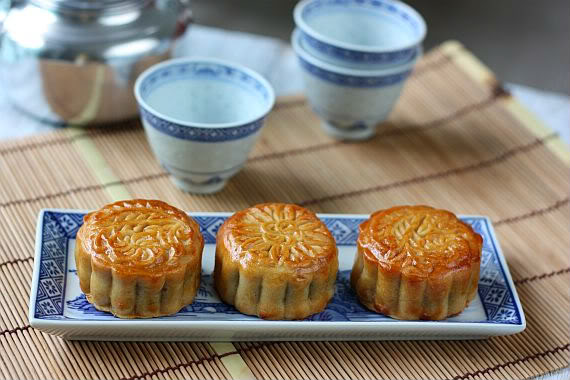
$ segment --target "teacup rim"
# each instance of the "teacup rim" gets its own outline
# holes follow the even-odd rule
[[[199,56],[194,57],[182,57],[169,59],[151,66],[142,72],[136,79],[133,92],[138,105],[155,116],[171,123],[190,128],[198,128],[221,129],[237,127],[254,123],[265,117],[273,108],[276,99],[275,92],[272,85],[261,74],[246,66],[229,60]],[[253,77],[260,82],[267,91],[269,96],[269,101],[262,111],[250,118],[234,122],[218,123],[206,123],[189,121],[172,117],[158,111],[144,100],[140,92],[140,88],[144,80],[153,73],[164,67],[182,63],[210,63],[224,65],[245,73]]]
[[[419,22],[421,30],[419,36],[413,40],[413,42],[396,47],[386,48],[362,45],[344,42],[329,37],[316,31],[306,23],[302,16],[303,9],[309,4],[316,0],[302,0],[296,4],[293,13],[294,20],[297,27],[298,28],[311,37],[326,44],[345,49],[363,53],[370,53],[374,54],[379,53],[386,53],[409,49],[419,44],[424,40],[427,33],[427,26],[425,21],[419,12],[412,7],[400,1],[394,1],[394,5],[401,7],[414,16]]]
[[[395,74],[410,70],[414,67],[415,64],[421,56],[424,50],[420,47],[416,47],[419,51],[413,59],[403,64],[376,69],[358,69],[335,65],[317,58],[301,46],[300,41],[300,32],[299,28],[295,28],[292,33],[291,38],[291,43],[294,51],[301,58],[318,67],[337,74],[359,77],[377,77]]]

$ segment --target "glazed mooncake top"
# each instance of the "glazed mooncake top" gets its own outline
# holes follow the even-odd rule
[[[197,259],[203,246],[203,238],[200,232],[198,224],[184,212],[164,202],[156,200],[136,199],[132,200],[115,202],[88,214],[84,218],[84,224],[78,232],[78,240],[83,246],[84,251],[90,254],[95,263],[109,267],[118,272],[149,275],[159,275],[176,270],[181,266]]]
[[[292,204],[270,203],[256,205],[238,212],[229,218],[220,229],[218,236],[218,244],[223,243],[225,250],[231,257],[232,261],[240,263],[243,268],[273,268],[285,271],[317,271],[325,266],[337,256],[336,244],[332,235],[323,222],[319,220],[314,213],[302,207]]]
[[[399,206],[384,210],[378,211],[360,226],[360,232],[357,245],[363,250],[368,260],[375,261],[386,270],[400,271],[409,275],[424,277],[439,275],[469,266],[473,263],[480,260],[482,244],[482,237],[473,231],[471,227],[458,219],[454,214],[448,211],[435,209],[428,206]]]

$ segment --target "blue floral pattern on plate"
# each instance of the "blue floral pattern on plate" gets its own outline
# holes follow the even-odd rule
[[[66,311],[85,319],[115,319],[111,314],[97,310],[88,302],[83,294],[77,293],[66,300],[66,285],[76,274],[74,269],[68,269],[69,247],[83,221],[83,214],[75,212],[66,212],[44,211],[41,235],[41,254],[39,266],[39,278],[34,313],[35,318],[44,319],[69,319]],[[454,320],[454,322],[472,322],[502,324],[522,324],[521,314],[506,276],[488,220],[483,217],[468,217],[463,219],[482,235],[484,243],[478,292],[486,315],[486,320],[468,321]],[[369,311],[360,304],[350,286],[350,270],[340,270],[337,280],[335,295],[325,310],[308,318],[307,321],[363,321],[372,322],[393,321],[393,319]],[[244,315],[219,300],[214,290],[211,276],[205,273],[202,277],[202,282],[194,302],[174,315],[162,319],[201,320],[256,320],[256,317]],[[355,246],[359,224],[364,221],[365,217],[356,217],[328,216],[324,215],[320,217],[332,232],[340,248]],[[198,214],[194,217],[201,227],[205,244],[214,245],[217,231],[227,216]]]

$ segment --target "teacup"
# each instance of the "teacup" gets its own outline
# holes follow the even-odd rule
[[[156,65],[141,74],[135,84],[135,93],[147,138],[154,153],[161,164],[172,176],[173,182],[183,190],[194,193],[211,193],[221,190],[229,179],[243,167],[264,123],[264,119],[274,104],[275,96],[271,85],[259,74],[243,66],[222,60],[193,58],[172,59]]]
[[[292,42],[293,48],[297,55],[302,69],[306,95],[314,111],[322,118],[324,131],[333,137],[346,140],[360,140],[372,137],[375,133],[378,124],[386,119],[400,95],[401,90],[417,59],[422,53],[421,48],[417,48],[416,54],[408,61],[400,65],[378,70],[359,70],[340,67],[320,60],[313,56],[300,45],[301,34],[297,28],[292,35]]]
[[[294,19],[300,34],[300,43],[307,52],[320,60],[339,66],[358,69],[376,69],[403,64],[414,58],[426,34],[426,25],[421,15],[409,6],[401,2],[392,0],[304,0],[297,4],[294,11]]]

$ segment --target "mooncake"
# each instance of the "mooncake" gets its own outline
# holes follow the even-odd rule
[[[153,200],[135,199],[116,202],[86,215],[83,224],[77,234],[75,257],[80,286],[90,303],[99,310],[108,311],[121,318],[145,318],[162,316],[175,313],[193,301],[200,283],[201,261],[204,242],[197,223],[182,211],[161,201]]]
[[[461,221],[451,212],[426,206],[400,206],[374,212],[370,218],[360,225],[356,255],[351,275],[351,283],[361,303],[369,309],[398,319],[411,320],[440,320],[460,313],[476,296],[479,276],[482,244],[482,237],[467,224]]]
[[[338,269],[338,253],[334,238],[323,222],[312,212],[295,204],[266,203],[254,206],[238,212],[226,220],[219,230],[217,236],[214,278],[215,287],[221,299],[243,313],[267,319],[302,319],[323,310],[334,294],[334,286]]]

